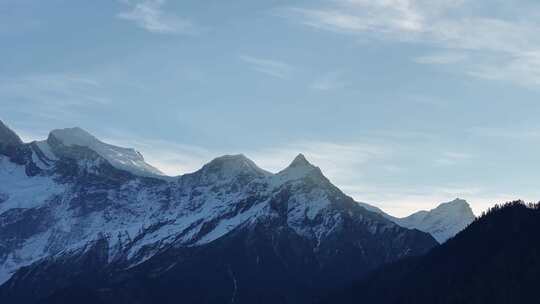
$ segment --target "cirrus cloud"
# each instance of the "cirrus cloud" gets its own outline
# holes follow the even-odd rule
[[[389,41],[414,43],[441,50],[420,56],[413,60],[419,64],[444,65],[459,63],[455,68],[460,69],[466,75],[487,80],[506,81],[525,86],[536,86],[540,85],[540,24],[537,17],[527,10],[505,16],[489,14],[489,10],[478,10],[479,3],[488,3],[485,1],[451,0],[335,0],[319,6],[290,8],[280,11],[280,15],[315,29],[350,35],[364,35],[373,39],[381,39]],[[502,6],[500,2],[490,3],[491,6]]]
[[[166,0],[121,0],[122,3],[127,6],[127,10],[116,15],[120,19],[134,22],[139,27],[149,32],[161,34],[177,34],[181,33],[186,34],[193,33],[193,24],[187,19],[181,18],[166,12],[162,7],[166,4]]]

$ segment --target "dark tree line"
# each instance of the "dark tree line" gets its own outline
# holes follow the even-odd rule
[[[404,260],[383,267],[373,273],[366,279],[345,290],[339,291],[329,297],[325,303],[414,304],[488,303],[492,304],[507,303],[540,303],[537,290],[540,283],[540,204],[527,204],[522,201],[515,201],[492,207],[478,218],[466,229],[448,241],[422,257]]]

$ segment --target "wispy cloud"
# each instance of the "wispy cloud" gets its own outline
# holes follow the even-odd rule
[[[321,167],[329,177],[338,179],[338,183],[354,176],[358,177],[362,174],[351,168],[356,168],[372,160],[386,158],[392,152],[385,146],[372,143],[345,142],[306,141],[290,143],[276,148],[269,148],[251,151],[250,154],[258,163],[266,169],[273,172],[277,172],[286,167],[298,153],[303,153],[314,164]]]
[[[245,55],[241,55],[240,59],[246,63],[254,70],[262,73],[276,78],[287,79],[291,76],[294,69],[291,65],[277,60],[272,59],[262,58]]]
[[[282,16],[289,17],[313,28],[354,35],[364,34],[374,39],[382,39],[400,42],[404,41],[423,44],[433,47],[442,48],[442,52],[425,55],[414,60],[422,64],[442,64],[461,63],[460,67],[467,75],[484,79],[501,80],[528,86],[540,86],[540,24],[537,18],[527,11],[505,17],[493,16],[473,9],[477,2],[466,0],[336,0],[322,6],[307,8],[290,8],[281,12]],[[489,5],[502,5],[496,3]]]
[[[104,107],[112,102],[102,93],[103,87],[101,83],[94,79],[83,75],[71,74],[52,74],[37,74],[11,78],[6,77],[0,80],[0,97],[4,109],[8,109],[25,113],[37,117],[57,119],[61,117],[72,116],[78,110],[90,107]]]
[[[166,0],[120,0],[127,8],[127,10],[119,13],[117,17],[121,19],[134,22],[138,26],[143,29],[153,33],[166,34],[189,34],[194,33],[194,26],[190,20],[178,17],[172,14],[167,13],[162,7],[166,4]]]
[[[418,57],[413,60],[416,62],[422,64],[437,64],[442,65],[453,64],[462,62],[468,58],[468,55],[464,53],[448,52],[443,52],[437,53]]]
[[[419,32],[423,30],[424,26],[424,19],[422,14],[412,5],[411,1],[391,0],[361,0],[357,1],[347,0],[339,0],[335,2],[335,6],[316,8],[292,8],[286,12],[289,16],[300,17],[303,24],[316,28],[346,33],[362,32],[367,31],[374,31],[386,33],[395,32]]]
[[[259,147],[242,150],[228,150],[212,149],[202,146],[180,143],[163,139],[142,137],[129,131],[114,129],[103,129],[101,133],[94,134],[107,142],[121,146],[134,148],[141,151],[147,161],[165,173],[173,176],[195,171],[214,158],[227,154],[244,154],[253,160],[263,169],[276,173],[286,168],[299,153],[303,153],[313,164],[320,167],[328,177],[339,184],[362,175],[358,170],[361,166],[377,160],[388,160],[393,154],[389,146],[377,143],[357,142],[302,141],[289,142],[271,147]]]
[[[199,169],[206,163],[212,159],[221,155],[199,146],[177,143],[161,139],[153,138],[144,138],[125,132],[120,132],[116,131],[109,134],[104,137],[104,141],[113,144],[126,147],[131,147],[142,152],[146,161],[156,167],[169,176],[175,176],[187,173],[193,172]]]
[[[143,153],[147,161],[169,175],[173,176],[195,171],[214,158],[227,154],[238,154],[243,153],[252,159],[260,166],[266,170],[276,173],[284,169],[299,153],[303,153],[314,165],[320,166],[328,177],[342,181],[359,175],[354,169],[369,161],[387,157],[389,152],[386,147],[374,144],[356,143],[338,143],[319,141],[305,141],[286,144],[276,147],[260,148],[241,151],[220,150],[210,149],[200,146],[177,143],[160,139],[150,138],[144,138],[130,133],[117,130],[109,130],[101,136],[107,142],[122,146],[135,148]]]
[[[334,71],[328,73],[317,79],[310,85],[310,88],[321,91],[327,91],[344,88],[348,85],[342,78],[342,73],[338,71]]]
[[[455,152],[449,151],[443,153],[440,158],[436,159],[435,162],[438,165],[443,166],[447,166],[456,165],[473,158],[473,156],[469,154],[461,152]]]
[[[470,134],[481,137],[500,139],[511,140],[527,141],[531,141],[536,143],[540,138],[540,126],[511,125],[513,126],[495,127],[474,127],[469,130]]]
[[[511,53],[504,56],[504,59],[500,58],[485,62],[485,58],[480,58],[475,62],[470,62],[471,68],[468,72],[469,75],[480,78],[490,80],[508,81],[530,87],[536,87],[540,86],[540,46],[539,49],[531,52]]]
[[[416,188],[394,187],[383,186],[379,187],[343,187],[344,190],[353,195],[361,192],[361,196],[390,214],[401,217],[410,215],[414,212],[421,210],[429,210],[434,208],[441,203],[450,201],[456,198],[466,199],[470,204],[475,214],[478,215],[495,204],[520,199],[532,201],[530,197],[521,197],[515,194],[500,192],[495,189],[476,187],[465,187],[457,185],[448,185],[444,187],[421,186]]]

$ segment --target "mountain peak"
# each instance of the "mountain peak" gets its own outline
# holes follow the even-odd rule
[[[433,210],[448,210],[459,211],[463,214],[465,214],[469,216],[470,217],[474,217],[474,215],[471,208],[469,204],[466,200],[458,198],[454,199],[454,200],[444,203],[441,204]]]
[[[72,127],[74,128],[57,129],[50,132],[49,137],[53,137],[59,141],[66,146],[73,146],[75,145],[89,147],[99,142],[99,140],[88,132],[79,127]]]
[[[297,155],[289,166],[290,167],[294,168],[295,167],[313,167],[313,166],[306,158],[302,153],[301,153]]]
[[[448,204],[446,205],[463,206],[469,206],[468,202],[466,200],[459,198],[457,198],[453,200],[446,203],[441,204],[441,205]]]
[[[58,129],[51,131],[47,140],[47,144],[51,146],[57,146],[58,142],[67,147],[76,146],[80,146],[85,147],[95,152],[109,162],[113,166],[119,169],[127,171],[136,175],[145,176],[149,176],[164,175],[161,171],[145,162],[142,154],[134,149],[121,147],[102,142],[97,138],[83,129],[78,127],[72,127],[74,128]]]
[[[231,155],[222,155],[224,156],[217,157],[210,162],[214,162],[218,163],[225,162],[231,162],[229,161],[235,162],[242,161],[240,162],[246,161],[253,162],[243,154],[233,154]]]
[[[17,146],[23,144],[23,143],[19,136],[12,130],[7,126],[0,120],[0,145],[5,146]]]
[[[303,154],[299,153],[294,159],[289,166],[277,174],[279,176],[283,179],[283,178],[287,180],[292,180],[302,178],[314,172],[318,172],[318,175],[323,176],[319,168],[310,163]]]
[[[204,174],[215,174],[221,177],[231,177],[244,174],[253,175],[259,176],[268,175],[269,173],[257,166],[253,161],[242,154],[237,154],[235,155],[225,155],[214,159],[203,167],[201,170]]]
[[[441,244],[451,237],[452,237],[469,225],[475,218],[475,216],[467,201],[458,198],[452,201],[443,203],[428,211],[419,211],[407,217],[399,219],[395,219],[396,223],[407,228],[414,228],[431,233]]]

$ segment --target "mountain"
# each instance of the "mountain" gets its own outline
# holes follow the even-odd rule
[[[538,298],[536,289],[540,280],[540,262],[538,258],[540,253],[540,205],[526,205],[520,201],[493,208],[447,242],[431,251],[425,256],[405,259],[396,263],[383,267],[351,287],[330,297],[323,303],[359,303],[402,304],[413,303],[417,304],[458,303],[490,303],[494,304],[513,303],[538,303]]]
[[[363,203],[359,203],[369,210],[378,213],[391,220],[403,227],[411,229],[417,229],[431,234],[439,243],[443,243],[464,229],[475,220],[475,216],[467,201],[458,198],[452,201],[441,204],[434,209],[427,211],[420,211],[403,218],[398,218],[387,214],[379,208]]]
[[[443,243],[450,238],[454,236],[465,228],[474,221],[475,216],[467,201],[460,199],[455,199],[453,201],[441,204],[436,208],[429,211],[419,211],[407,217],[394,219],[395,222],[400,225],[407,228],[414,229],[430,233],[438,242]]]
[[[47,140],[35,143],[48,159],[54,159],[58,157],[58,152],[68,147],[85,147],[93,151],[106,160],[113,166],[118,169],[127,171],[137,175],[149,176],[164,175],[162,172],[145,162],[143,156],[137,151],[133,149],[119,147],[102,142],[92,135],[80,128],[74,128],[60,129],[51,131]]]
[[[0,282],[0,299],[13,303],[64,303],[68,302],[117,303],[177,303],[180,298],[186,303],[311,303],[329,290],[351,283],[379,266],[405,257],[421,255],[438,244],[428,233],[402,227],[376,213],[368,211],[338,189],[302,155],[298,155],[287,168],[275,174],[265,171],[243,155],[229,155],[216,158],[196,172],[172,178],[163,178],[143,164],[143,157],[131,150],[106,144],[79,128],[52,131],[46,142],[23,143],[4,128],[7,135],[0,151]]]

